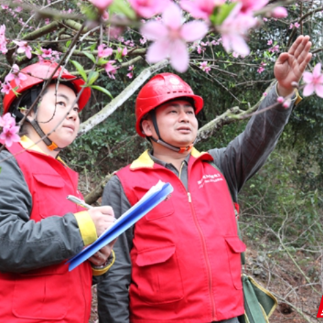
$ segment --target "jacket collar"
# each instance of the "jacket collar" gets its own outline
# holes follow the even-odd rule
[[[148,150],[145,151],[145,152],[140,155],[138,159],[134,160],[130,166],[130,170],[134,170],[142,168],[153,168],[154,166],[154,162],[149,155]],[[199,159],[199,158],[207,160],[213,160],[213,158],[208,153],[204,152],[200,152],[193,147],[190,153],[192,157],[196,158],[194,159]]]
[[[24,149],[37,152],[48,156],[48,154],[47,154],[36,144],[28,137],[25,135],[21,137],[20,142],[21,145]],[[58,160],[66,166],[67,166],[65,162],[64,162],[58,155],[56,159]]]

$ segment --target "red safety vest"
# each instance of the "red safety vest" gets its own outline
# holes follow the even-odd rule
[[[169,322],[196,323],[218,321],[238,316],[244,313],[244,309],[241,276],[241,264],[240,253],[245,250],[245,246],[238,236],[233,202],[224,176],[213,166],[208,163],[214,159],[208,154],[201,154],[193,148],[188,166],[188,192],[177,176],[171,171],[152,161],[146,152],[137,160],[117,173],[127,197],[133,206],[148,190],[160,180],[170,183],[175,190],[169,198],[160,204],[135,224],[134,230],[133,247],[131,251],[132,277],[130,288],[130,322],[135,323],[144,322],[164,323]]]
[[[0,273],[0,322],[11,323],[43,323],[47,322],[74,323],[88,323],[91,311],[91,294],[92,274],[91,265],[87,261],[69,273],[68,266],[64,263],[33,270],[19,274],[15,273]],[[32,212],[29,218],[37,222],[52,215],[61,216],[69,212],[78,212],[84,210],[65,198],[70,194],[83,198],[77,189],[78,175],[53,157],[30,150],[20,153],[23,149],[20,144],[14,143],[8,150],[14,155],[23,173],[32,197]]]

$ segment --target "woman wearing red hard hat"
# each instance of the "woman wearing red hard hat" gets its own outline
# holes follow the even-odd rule
[[[90,89],[83,86],[84,82],[52,62],[46,61],[27,66],[20,71],[24,76],[17,85],[14,79],[10,85],[12,89],[3,99],[4,114],[9,113],[19,122],[27,115],[22,128],[21,140],[0,151],[0,283],[1,287],[0,298],[0,322],[13,323],[59,322],[70,323],[89,322],[91,307],[91,291],[92,275],[104,274],[111,266],[114,260],[111,250],[112,245],[104,247],[87,261],[69,272],[66,260],[80,252],[83,248],[96,240],[99,235],[113,223],[113,210],[110,206],[92,208],[86,211],[79,206],[66,199],[69,194],[83,199],[78,189],[78,174],[73,171],[58,157],[59,151],[72,143],[76,138],[80,122],[78,114],[85,106],[90,97]],[[44,87],[50,78],[49,86]]]

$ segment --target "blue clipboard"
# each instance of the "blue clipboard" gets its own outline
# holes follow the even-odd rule
[[[75,268],[96,253],[100,249],[105,246],[116,238],[129,228],[141,218],[150,211],[156,206],[163,201],[172,191],[173,193],[173,188],[171,184],[159,181],[156,185],[151,188],[138,202],[114,222],[114,224],[108,229],[92,244],[85,248],[78,254],[66,262],[69,263],[69,272]]]

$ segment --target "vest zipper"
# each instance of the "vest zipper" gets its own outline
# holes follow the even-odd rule
[[[211,301],[212,313],[212,321],[216,321],[215,314],[215,305],[213,296],[212,283],[212,279],[211,268],[208,257],[207,252],[205,241],[202,231],[198,223],[194,209],[191,202],[192,202],[191,196],[190,192],[187,192],[188,197],[188,201],[190,204],[191,209],[193,216],[194,222],[197,228],[202,242],[204,255],[206,262],[207,266],[207,270],[209,286],[209,292]]]
[[[180,180],[181,176],[181,172],[184,165],[184,161],[183,161],[180,168],[178,177]]]

